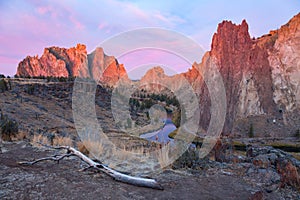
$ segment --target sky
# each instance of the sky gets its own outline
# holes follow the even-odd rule
[[[218,24],[224,20],[230,20],[238,25],[245,18],[249,25],[249,32],[252,37],[257,37],[267,33],[271,30],[279,28],[300,11],[300,0],[197,0],[193,1],[177,0],[151,1],[145,0],[64,0],[23,0],[0,1],[0,74],[15,75],[18,63],[27,56],[41,55],[45,47],[56,46],[70,48],[81,42],[87,46],[88,53],[92,51],[103,42],[117,34],[136,29],[147,27],[161,28],[175,31],[193,40],[206,51],[210,49],[211,40]],[[160,53],[156,50],[147,49],[143,52],[129,52],[126,56],[118,57],[119,61],[124,64],[129,74],[132,70],[150,65],[164,65],[177,73],[185,71],[190,67],[190,63],[169,52]],[[143,70],[129,75],[135,80]],[[199,51],[199,59],[194,61],[200,62],[202,55]],[[139,61],[143,58],[143,62]]]

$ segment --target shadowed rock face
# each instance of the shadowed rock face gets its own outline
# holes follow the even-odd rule
[[[282,121],[282,125],[290,125],[288,121],[290,116],[299,109],[300,61],[300,14],[298,14],[285,25],[278,30],[269,32],[269,34],[257,39],[251,39],[248,32],[248,26],[245,20],[239,26],[227,21],[225,21],[219,24],[217,33],[214,34],[210,53],[210,57],[216,58],[216,63],[223,78],[227,99],[227,113],[223,133],[231,132],[234,127],[234,123],[239,119],[260,115],[269,116],[276,120]],[[299,126],[293,129],[299,129]]]
[[[113,56],[109,56],[105,55],[102,48],[98,48],[90,54],[87,55],[86,46],[81,44],[77,44],[77,46],[69,49],[64,48],[54,47],[45,48],[43,55],[39,59],[37,55],[33,57],[28,56],[22,61],[19,64],[17,72],[17,76],[32,77],[42,76],[65,77],[75,77],[92,78],[98,82],[99,81],[111,86],[115,84],[120,78],[128,79],[126,71],[123,65],[118,63],[118,62]]]
[[[276,106],[273,100],[272,82],[271,71],[271,67],[268,61],[268,52],[269,48],[264,43],[261,47],[257,45],[257,41],[251,39],[248,30],[248,25],[245,20],[240,25],[236,25],[228,21],[225,21],[219,24],[217,33],[214,34],[211,49],[210,56],[216,58],[216,63],[223,78],[226,92],[227,110],[224,132],[231,132],[233,124],[236,118],[241,117],[247,117],[248,115],[273,114],[276,109]]]

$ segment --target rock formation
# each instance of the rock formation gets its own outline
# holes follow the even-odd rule
[[[124,80],[129,80],[128,76],[123,64],[119,64],[117,60],[114,56],[106,56],[102,48],[96,48],[92,53],[88,55],[88,60],[89,68],[91,76],[94,80],[99,80],[99,81],[108,85],[115,85],[121,78]]]
[[[226,92],[226,98],[227,110],[223,134],[234,134],[245,136],[249,131],[250,126],[254,127],[255,136],[280,136],[293,135],[300,127],[299,106],[300,96],[300,14],[298,14],[278,30],[272,31],[268,34],[256,39],[250,37],[248,30],[248,24],[244,19],[240,25],[233,24],[231,21],[224,21],[219,24],[217,31],[213,37],[210,51],[205,54],[200,64],[195,63],[189,71],[181,74],[169,77],[164,74],[162,69],[156,67],[148,71],[145,76],[141,79],[141,83],[152,82],[163,82],[168,86],[170,81],[172,85],[169,89],[175,90],[180,88],[183,82],[187,80],[198,94],[200,102],[200,110],[194,114],[200,115],[201,122],[200,123],[201,128],[207,129],[210,121],[211,109],[209,92],[202,76],[210,66],[211,61],[213,60],[222,76]],[[150,91],[159,92],[162,90],[155,87],[145,87]]]
[[[191,69],[187,72],[169,77],[165,75],[162,68],[156,67],[148,71],[142,78],[139,84],[145,90],[155,92],[163,92],[167,89],[171,91],[185,90],[188,84],[193,87],[199,98],[200,110],[195,114],[201,117],[200,127],[206,131],[210,122],[211,109],[210,94],[204,81],[204,77],[210,65],[214,63],[222,76],[225,87],[227,108],[223,134],[234,134],[245,137],[251,126],[254,131],[254,136],[283,136],[295,134],[300,127],[300,12],[281,28],[259,38],[251,38],[248,31],[248,24],[244,19],[240,25],[234,24],[230,21],[224,21],[219,24],[217,31],[213,37],[210,51],[205,54],[200,64],[194,63]],[[98,48],[90,54],[86,55],[86,46],[78,44],[76,48],[67,49],[55,47],[46,48],[43,55],[39,58],[37,56],[25,58],[19,65],[17,75],[22,76],[73,76],[90,77],[105,84],[114,85],[122,77],[129,81],[125,68],[112,56],[105,55],[102,48]]]
[[[86,46],[81,44],[77,44],[77,46],[69,49],[64,48],[54,47],[45,48],[43,55],[40,58],[37,56],[32,57],[28,56],[22,61],[19,64],[17,72],[17,75],[23,77],[53,76],[54,77],[75,77],[92,78],[98,82],[99,81],[110,86],[115,84],[120,78],[128,79],[126,71],[123,65],[118,63],[118,62],[113,56],[109,56],[105,55],[102,48],[98,48],[90,54],[87,54]]]
[[[295,116],[299,113],[300,61],[300,14],[298,14],[285,25],[279,29],[257,39],[251,39],[248,30],[248,26],[245,20],[240,25],[236,25],[229,21],[225,21],[219,24],[217,32],[214,34],[210,51],[208,57],[215,58],[219,70],[223,78],[226,92],[227,104],[227,111],[223,134],[235,132],[242,135],[247,133],[247,129],[251,124],[255,127],[257,136],[271,136],[276,129],[275,135],[290,135],[296,132],[300,125],[300,118]],[[201,89],[200,93],[200,106],[204,109],[200,111],[203,119],[209,119],[209,109],[206,105],[209,100],[209,95],[205,89]],[[210,120],[203,120],[200,124],[206,128]],[[205,67],[205,60],[208,59],[204,57],[200,66]]]

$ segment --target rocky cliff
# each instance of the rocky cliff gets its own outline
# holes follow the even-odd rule
[[[43,55],[40,58],[37,56],[32,57],[28,56],[22,61],[18,64],[17,74],[18,76],[27,77],[47,76],[60,77],[77,77],[92,78],[97,81],[104,83],[108,85],[113,85],[121,78],[128,79],[126,71],[123,65],[118,63],[118,62],[113,56],[109,56],[105,55],[102,48],[98,48],[90,54],[87,54],[86,46],[81,44],[77,44],[77,46],[69,49],[64,48],[54,47],[45,48]]]
[[[244,136],[248,134],[251,126],[252,126],[256,136],[285,136],[295,134],[300,128],[300,117],[299,117],[300,103],[300,14],[298,14],[278,30],[272,31],[268,34],[256,39],[250,37],[248,30],[248,24],[244,19],[240,25],[233,24],[231,21],[224,21],[218,25],[218,28],[212,39],[211,50],[205,54],[200,64],[194,63],[191,69],[187,72],[170,77],[166,76],[160,68],[156,67],[148,71],[141,81],[143,84],[153,82],[159,82],[169,86],[171,81],[172,85],[169,89],[175,90],[181,87],[184,80],[189,82],[199,96],[200,104],[200,110],[195,114],[200,115],[201,120],[200,125],[203,129],[207,129],[210,121],[210,95],[202,76],[213,60],[222,76],[226,92],[226,98],[227,110],[223,134],[234,134]],[[159,92],[161,88],[151,86],[147,86],[146,89]]]
[[[239,135],[244,135],[248,133],[250,126],[254,127],[254,131],[257,136],[284,136],[295,134],[300,128],[299,107],[300,67],[300,14],[298,14],[278,30],[274,31],[257,39],[251,38],[248,32],[248,25],[245,20],[240,25],[236,25],[229,21],[225,21],[219,24],[217,32],[214,34],[210,51],[199,65],[205,68],[205,61],[207,57],[214,58],[224,81],[227,101],[227,111],[223,134],[230,134],[235,133]],[[209,120],[209,106],[206,106],[210,100],[209,94],[203,83],[199,93],[201,98],[200,104],[202,109],[200,112],[203,120],[201,122],[202,127],[207,127]]]

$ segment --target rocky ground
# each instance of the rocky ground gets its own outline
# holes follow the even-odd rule
[[[44,162],[31,166],[22,166],[17,163],[21,161],[35,159],[55,154],[54,150],[44,149],[38,149],[25,141],[12,143],[3,143],[1,148],[0,159],[0,198],[3,199],[300,199],[300,192],[290,186],[282,188],[279,174],[270,169],[256,168],[246,164],[207,163],[207,167],[201,170],[184,169],[172,170],[170,168],[159,174],[152,175],[165,187],[163,191],[133,186],[117,182],[113,180],[105,174],[97,173],[91,171],[79,172],[81,162],[76,158],[72,158],[62,161],[58,164],[53,162]]]
[[[57,137],[70,138],[73,145],[78,148],[76,144],[78,140],[72,114],[72,82],[49,82],[45,80],[32,80],[28,79],[11,81],[8,91],[1,92],[0,105],[1,113],[9,118],[18,122],[19,126],[19,132],[24,133],[27,139],[17,142],[0,142],[0,199],[147,199],[300,199],[300,166],[299,161],[284,151],[268,147],[271,142],[273,147],[280,147],[288,145],[293,149],[299,150],[299,139],[293,138],[285,139],[266,139],[258,138],[246,139],[242,138],[229,142],[229,147],[226,142],[221,142],[210,155],[212,159],[199,160],[197,156],[197,150],[191,150],[161,173],[150,175],[161,183],[166,190],[160,191],[138,187],[116,182],[104,174],[91,171],[79,172],[82,163],[77,158],[67,159],[58,164],[49,162],[39,163],[33,166],[20,166],[18,162],[52,155],[58,152],[49,149],[33,147],[31,142],[37,136],[43,136],[48,142]],[[95,104],[98,119],[107,135],[114,143],[119,144],[122,148],[130,150],[141,147],[145,150],[154,146],[141,138],[129,136],[118,131],[112,120],[109,95],[104,88],[98,87]],[[243,152],[231,151],[230,147],[241,148]],[[121,162],[125,165],[128,161],[124,158]],[[126,169],[134,175],[134,170]],[[142,115],[140,121],[145,121]]]
[[[46,79],[7,79],[8,91],[1,92],[0,105],[0,112],[9,118],[18,122],[19,127],[19,131],[25,132],[30,136],[37,134],[49,137],[57,136],[68,137],[75,141],[79,140],[74,122],[72,108],[72,96],[74,81],[65,81],[61,82],[57,81],[49,81]],[[122,133],[114,122],[111,107],[111,91],[98,85],[96,92],[95,109],[98,121],[103,131],[104,131],[113,141],[117,134],[119,140],[127,141],[129,140],[133,142],[128,145],[131,146],[135,143],[143,143],[144,140],[137,137],[130,137],[130,135]],[[148,121],[146,115],[140,115],[137,119],[139,124],[143,124]]]

